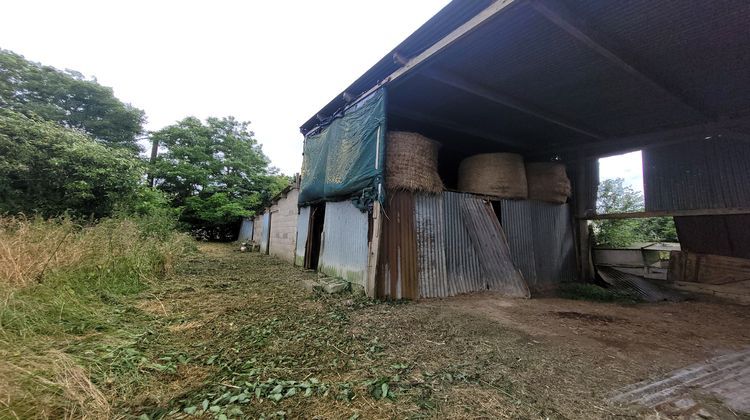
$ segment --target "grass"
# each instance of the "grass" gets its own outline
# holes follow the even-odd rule
[[[0,404],[0,417],[17,418],[105,418],[111,415],[109,399],[93,381],[103,366],[96,360],[89,364],[89,353],[103,341],[119,345],[129,333],[132,317],[128,312],[128,299],[147,289],[149,285],[169,276],[176,259],[193,244],[186,238],[173,233],[171,223],[158,218],[120,219],[104,220],[97,224],[81,225],[67,219],[53,220],[18,218],[0,218],[0,355],[0,395],[5,396]]]
[[[42,282],[13,288],[3,312],[0,388],[0,418],[314,418],[601,418],[602,390],[607,379],[591,373],[588,360],[562,350],[550,352],[523,333],[483,317],[452,311],[438,303],[393,303],[372,301],[356,294],[334,295],[307,292],[302,286],[303,280],[317,278],[316,273],[304,271],[271,257],[237,252],[231,245],[201,244],[199,253],[177,253],[175,238],[146,241],[123,240],[121,257],[112,270],[108,228],[120,232],[130,221],[101,225],[102,232],[75,232],[97,238],[93,260],[78,268],[63,264],[47,270]],[[171,256],[158,256],[168,248]]]

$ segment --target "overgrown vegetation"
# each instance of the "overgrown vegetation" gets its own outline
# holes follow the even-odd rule
[[[669,217],[651,217],[653,218],[606,220],[601,220],[593,222],[596,243],[601,246],[616,247],[626,247],[637,242],[656,241],[677,242],[678,240],[673,218]],[[597,206],[597,214],[640,212],[644,210],[644,199],[642,193],[625,184],[623,178],[605,179],[599,184]]]
[[[97,349],[113,349],[112,360],[130,357],[118,349],[121,343],[132,341],[135,333],[129,320],[135,316],[125,301],[172,274],[177,258],[188,253],[193,245],[192,241],[174,231],[174,223],[167,218],[157,216],[151,217],[110,219],[97,224],[81,224],[70,219],[46,220],[39,218],[28,219],[21,217],[0,219],[0,348],[0,393],[3,397],[0,417],[87,418],[103,418],[110,414],[110,400],[101,391],[102,382],[92,383],[92,378],[105,381],[114,365],[107,366],[107,358],[96,354]]]
[[[209,118],[205,124],[192,116],[153,133],[143,133],[144,112],[117,99],[110,88],[105,87],[75,71],[63,71],[31,62],[12,52],[0,50],[0,214],[54,217],[66,215],[79,220],[98,220],[122,213],[140,214],[170,210],[180,218],[180,227],[202,238],[230,240],[236,235],[242,218],[251,216],[288,184],[289,180],[272,167],[247,123],[231,118]],[[137,153],[141,151],[138,141],[148,139],[160,143],[161,154],[151,165]]]

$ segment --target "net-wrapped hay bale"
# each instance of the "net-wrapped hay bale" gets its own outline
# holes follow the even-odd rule
[[[571,184],[566,172],[565,165],[560,163],[548,162],[540,163],[526,163],[526,176],[528,184],[528,198],[548,202],[560,204],[564,204],[571,193]]]
[[[525,168],[522,156],[510,153],[488,153],[471,156],[463,160],[459,165],[458,188],[461,191],[508,199],[527,199],[527,185]]]
[[[438,174],[437,165],[440,144],[417,133],[410,132],[390,131],[388,135],[388,140],[386,146],[386,187],[392,190],[419,191],[433,193],[438,193],[444,190],[444,186]]]

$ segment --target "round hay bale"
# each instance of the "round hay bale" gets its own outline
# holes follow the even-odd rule
[[[438,174],[437,168],[439,143],[417,133],[393,131],[388,133],[388,140],[386,146],[386,187],[391,190],[420,191],[432,193],[438,193],[444,190],[444,186]]]
[[[528,185],[528,195],[530,200],[531,199],[560,204],[564,204],[571,193],[571,184],[566,172],[565,165],[560,163],[546,162],[540,163],[526,163],[526,174]]]
[[[475,155],[464,159],[459,165],[458,188],[461,191],[509,199],[527,199],[527,185],[523,157],[517,154],[507,153],[488,153]]]

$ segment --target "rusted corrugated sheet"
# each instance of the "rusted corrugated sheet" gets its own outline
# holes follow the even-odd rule
[[[733,139],[726,136],[647,149],[642,152],[643,163],[645,210],[678,210],[728,208],[750,208],[750,184],[747,180],[750,173],[750,143],[741,139]]]
[[[449,294],[454,295],[487,289],[487,281],[481,268],[479,258],[474,250],[468,231],[464,223],[462,210],[464,201],[476,199],[468,194],[447,192],[443,193],[444,209],[446,256],[447,272],[449,283]]]
[[[260,244],[260,253],[268,254],[269,250],[270,238],[270,232],[271,216],[270,212],[266,211],[262,217],[262,228]]]
[[[518,201],[512,200],[501,200],[501,223],[507,235],[513,261],[523,274],[530,288],[535,291],[550,289],[561,282],[574,281],[576,276],[575,246],[569,204],[560,205],[531,200]]]
[[[463,202],[462,212],[467,229],[475,250],[480,259],[480,264],[487,280],[487,286],[490,290],[501,291],[505,296],[518,297],[529,297],[530,293],[521,273],[513,265],[506,237],[500,224],[495,215],[490,203],[479,199],[468,199]]]
[[[445,297],[451,295],[448,285],[448,281],[446,261],[445,225],[443,198],[441,194],[417,194],[415,198],[415,221],[418,263],[419,292],[421,297]]]
[[[744,258],[750,259],[750,214],[739,214],[735,215],[721,215],[678,217],[674,218],[679,240],[683,250],[699,253]]]
[[[326,203],[322,245],[318,269],[322,272],[331,276],[342,278],[354,284],[365,287],[368,259],[368,214],[360,211],[349,201]]]
[[[253,232],[253,219],[243,219],[240,230],[238,236],[238,241],[243,242],[252,240]]]
[[[376,278],[376,290],[379,297],[391,299],[417,299],[419,295],[417,271],[417,256],[416,235],[414,217],[414,197],[412,193],[400,191],[394,191],[388,193],[384,209],[385,213],[380,240],[381,245],[378,263],[378,272]]]
[[[304,261],[310,221],[310,207],[300,207],[297,224],[297,234],[295,252],[295,266],[304,266]]]

